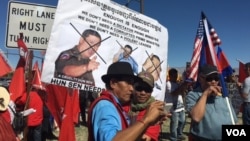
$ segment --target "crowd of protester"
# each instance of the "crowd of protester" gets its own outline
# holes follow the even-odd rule
[[[233,74],[229,76],[225,77],[226,89],[229,94],[229,98],[222,95],[222,87],[220,83],[219,72],[216,66],[209,65],[205,65],[199,68],[197,81],[191,81],[183,77],[183,79],[178,81],[178,71],[174,68],[168,69],[168,79],[166,80],[165,101],[156,100],[152,95],[155,80],[151,74],[145,71],[135,74],[129,63],[125,62],[115,62],[109,66],[107,73],[101,77],[106,87],[101,93],[94,96],[92,94],[86,95],[80,92],[79,95],[79,105],[80,109],[78,123],[75,123],[76,128],[82,125],[88,128],[88,137],[89,141],[128,140],[136,140],[157,141],[161,139],[168,139],[172,141],[186,140],[183,131],[186,121],[187,115],[191,120],[190,128],[189,130],[188,139],[193,141],[214,140],[221,140],[221,132],[222,125],[233,125],[240,124],[238,120],[237,115],[242,111],[242,124],[246,125],[250,125],[250,110],[249,106],[250,100],[249,88],[250,72],[250,63],[245,63],[245,70],[247,77],[243,83],[239,83]],[[51,122],[52,115],[46,105],[46,90],[31,87],[30,92],[17,100],[14,104],[15,106],[13,111],[13,104],[10,99],[8,88],[0,87],[0,139],[5,138],[11,141],[16,141],[24,139],[28,141],[44,141],[48,139],[58,139],[53,132],[53,125],[54,121]],[[24,117],[26,126],[20,131],[16,131],[13,127],[13,122],[15,113],[24,111],[29,109],[29,113]],[[161,127],[166,120],[169,120],[169,136],[161,136],[162,131]],[[164,106],[169,103],[172,108],[168,111],[164,111]],[[236,96],[241,99],[236,105],[233,102]],[[8,136],[3,135],[7,130]]]

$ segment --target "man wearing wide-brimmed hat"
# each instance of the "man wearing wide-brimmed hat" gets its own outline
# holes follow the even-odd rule
[[[133,86],[135,82],[142,81],[139,77],[135,76],[132,69],[130,64],[126,62],[115,62],[108,67],[107,74],[102,76],[102,79],[106,86],[106,90],[102,91],[100,97],[95,100],[91,105],[88,112],[88,131],[89,135],[88,140],[91,141],[117,141],[115,140],[124,141],[130,141],[134,140],[139,139],[144,132],[150,125],[154,125],[159,119],[167,117],[166,116],[163,110],[164,102],[159,101],[155,101],[151,103],[144,117],[132,125],[128,127],[130,120],[128,116],[122,107],[130,102],[132,94],[134,90]]]
[[[0,87],[0,111],[5,111],[8,107],[9,102],[10,100],[10,96],[8,92],[4,87]]]

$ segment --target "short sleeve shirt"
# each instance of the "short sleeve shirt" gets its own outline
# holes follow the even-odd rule
[[[205,113],[203,119],[198,123],[192,123],[192,126],[190,132],[195,135],[206,139],[215,140],[221,140],[222,130],[222,125],[232,125],[229,109],[227,106],[226,98],[219,96],[213,97],[215,96],[209,96],[206,103]],[[199,100],[202,94],[201,88],[198,88],[193,91],[190,91],[186,96],[186,109],[189,113],[191,111],[193,107]],[[230,105],[235,123],[237,122],[237,118],[231,104]]]

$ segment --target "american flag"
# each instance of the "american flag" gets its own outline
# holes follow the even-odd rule
[[[205,19],[207,20],[208,29],[209,29],[210,37],[214,47],[221,45],[221,41],[214,27],[212,27],[212,26],[208,20],[209,19],[206,19],[205,15],[204,14],[203,12],[202,15],[203,19]]]
[[[221,41],[219,37],[214,28],[211,28],[210,31],[210,36],[212,40],[214,47],[217,46],[219,46],[221,43]],[[210,24],[209,23],[209,25],[210,25]]]
[[[196,36],[194,43],[194,48],[192,57],[189,70],[188,79],[194,80],[195,81],[197,80],[198,70],[200,59],[200,54],[202,47],[204,36],[204,26],[202,18],[201,18],[199,22],[199,23]]]
[[[207,46],[209,41],[208,40],[207,38],[203,20],[206,19],[206,18],[203,12],[201,15],[201,16],[198,27],[197,32],[194,43],[194,47],[193,54],[191,60],[190,68],[188,76],[188,79],[195,81],[197,80],[198,73],[198,69],[200,64],[200,60],[202,52],[203,47]],[[209,33],[209,37],[211,40],[213,48],[221,44],[221,41],[216,31],[215,30],[207,20],[207,22]],[[206,57],[205,62],[209,61],[212,64],[214,64],[211,57],[207,57],[212,55],[209,54],[209,48],[207,48]]]
[[[232,113],[231,108],[229,105],[228,94],[225,83],[223,75],[221,73],[222,68],[216,54],[215,47],[222,43],[221,42],[217,34],[214,29],[208,21],[204,13],[202,12],[201,14],[201,18],[199,24],[195,41],[194,50],[194,51],[191,62],[191,67],[190,74],[195,74],[197,75],[193,75],[193,80],[197,80],[198,68],[204,64],[208,64],[213,65],[217,67],[219,71],[220,81],[220,85],[222,88],[222,94],[225,99],[227,103],[227,106],[229,110],[231,119],[233,124],[235,124],[234,121]],[[192,79],[192,75],[190,75],[189,79]]]
[[[188,79],[193,79],[191,80],[197,81],[198,71],[199,67],[205,64],[210,64],[216,66],[218,70],[220,73],[220,85],[222,86],[223,92],[223,96],[228,96],[227,93],[225,86],[224,78],[221,74],[222,70],[221,62],[220,61],[217,57],[215,47],[221,44],[221,42],[217,34],[214,29],[209,22],[206,17],[204,13],[202,11],[201,16],[201,18],[199,22],[199,26],[198,28],[196,37],[195,42],[193,55],[191,61],[191,67],[189,71]]]
[[[217,46],[217,54],[218,55],[214,56],[214,59],[211,64],[214,64],[218,69],[221,74],[222,74],[223,78],[226,77],[227,77],[233,73],[233,70],[229,63],[225,54],[222,50],[221,46],[220,48],[221,42],[221,41],[216,31],[212,26],[208,20],[207,19],[207,23],[210,34],[211,41],[213,45],[213,49],[215,49]],[[210,55],[213,56],[213,54]]]

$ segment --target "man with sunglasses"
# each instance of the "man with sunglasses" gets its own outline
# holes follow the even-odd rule
[[[222,140],[222,125],[232,125],[233,123],[230,116],[230,112],[227,103],[226,98],[222,96],[221,91],[221,86],[219,86],[219,74],[216,66],[209,65],[205,65],[199,68],[198,80],[200,86],[189,92],[186,97],[186,109],[189,114],[191,118],[190,135],[193,141],[217,141]],[[237,117],[234,111],[231,102],[230,105],[233,117],[235,123],[237,123]]]
[[[240,94],[243,99],[244,103],[243,101],[243,107],[242,116],[243,124],[246,125],[250,125],[250,62],[249,62],[245,64],[245,72],[247,76],[244,81],[243,84],[242,88],[243,89],[239,88]]]
[[[141,138],[142,135],[148,127],[155,124],[159,122],[159,120],[163,120],[167,118],[167,114],[165,114],[164,109],[164,102],[158,101],[154,101],[149,105],[145,114],[142,119],[129,126],[130,119],[127,113],[123,108],[123,106],[131,102],[131,97],[133,93],[134,89],[134,83],[142,80],[139,77],[134,75],[132,68],[130,64],[126,62],[115,62],[108,67],[107,73],[101,77],[106,86],[106,90],[102,91],[99,98],[95,99],[95,100],[91,105],[88,111],[88,131],[89,135],[88,140],[91,141],[134,141]]]
[[[144,72],[140,72],[138,75],[142,80],[142,81],[135,83],[134,88],[135,89],[132,100],[131,105],[130,105],[128,110],[128,114],[131,120],[131,125],[137,121],[138,121],[142,120],[144,115],[145,115],[147,107],[154,101],[155,101],[155,97],[151,96],[154,86],[154,78],[149,72],[143,71]],[[156,125],[149,126],[145,132],[142,137],[143,140],[150,141],[158,141],[158,137],[160,132],[160,124],[154,124]]]

